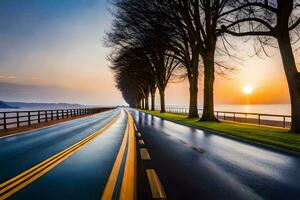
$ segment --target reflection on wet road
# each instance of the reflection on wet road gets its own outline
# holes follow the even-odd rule
[[[192,128],[174,123],[151,115],[139,112],[135,110],[131,110],[139,130],[142,133],[144,141],[152,157],[152,161],[156,165],[157,171],[168,194],[171,199],[188,199],[198,197],[236,199],[295,199],[300,197],[300,159],[298,156],[280,152],[252,145],[215,134],[209,131]]]

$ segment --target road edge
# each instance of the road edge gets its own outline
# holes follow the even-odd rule
[[[60,125],[72,122],[73,120],[77,120],[93,116],[97,114],[101,114],[100,113],[96,113],[88,116],[84,116],[76,119],[67,120],[69,121],[60,122],[50,125],[34,129],[20,132],[19,133],[15,133],[8,135],[0,136],[0,139],[3,139],[16,136],[24,134],[27,134],[31,132],[44,129],[49,128],[53,126]],[[107,112],[112,110],[107,110],[109,111],[100,112],[102,113]]]
[[[165,120],[181,125],[187,126],[193,128],[200,130],[204,130],[216,135],[222,136],[228,138],[241,142],[245,143],[259,147],[273,150],[279,152],[293,155],[294,156],[300,156],[300,152],[292,150],[279,147],[268,144],[263,143],[255,141],[242,138],[224,133],[219,131],[211,130],[206,128],[200,127],[193,125],[187,124],[180,122],[174,120],[168,119],[148,113],[138,110],[135,109],[136,111],[151,115],[159,118]]]

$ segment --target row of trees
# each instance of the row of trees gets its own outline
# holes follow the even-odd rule
[[[230,47],[232,46],[227,37],[254,37],[257,42],[255,47],[256,53],[266,53],[266,46],[273,46],[277,41],[289,87],[292,110],[292,121],[291,132],[300,132],[300,75],[296,66],[292,46],[292,41],[297,41],[300,21],[299,16],[300,2],[291,0],[113,0],[114,7],[113,12],[115,18],[111,30],[107,35],[106,41],[108,46],[112,47],[113,51],[110,57],[117,84],[125,99],[131,106],[149,109],[149,94],[151,94],[151,109],[154,109],[155,90],[159,89],[161,112],[165,112],[165,89],[172,76],[177,72],[188,77],[190,98],[189,105],[189,118],[198,117],[198,81],[199,73],[203,71],[204,80],[203,107],[202,121],[217,121],[214,114],[214,84],[216,69],[225,70],[229,68],[223,61],[219,61],[217,57],[226,55],[231,56]]]

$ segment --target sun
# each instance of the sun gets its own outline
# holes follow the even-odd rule
[[[243,87],[243,93],[247,95],[248,95],[252,94],[253,90],[253,87],[251,85],[247,85]]]

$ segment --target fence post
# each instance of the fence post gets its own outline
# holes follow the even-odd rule
[[[224,119],[225,121],[225,117],[226,113],[224,112],[223,120]]]
[[[59,114],[57,109],[56,111],[56,118],[58,121],[59,118]]]
[[[261,118],[260,120],[261,117],[259,113],[258,116],[258,123],[261,124]]]
[[[247,122],[247,112],[245,115],[245,122]]]
[[[53,110],[51,110],[51,120],[53,120]]]
[[[45,111],[45,122],[48,122],[48,111]]]
[[[4,111],[3,115],[3,119],[4,129],[7,129],[6,114]]]
[[[31,121],[30,110],[28,113],[28,125],[31,125]]]
[[[235,114],[236,113],[233,113],[234,116],[233,117],[234,122],[236,117]]]
[[[21,126],[20,125],[19,116],[19,112],[17,112],[17,127]]]
[[[69,116],[69,110],[67,108],[67,119]]]
[[[38,111],[38,123],[40,123],[40,111]]]
[[[285,128],[285,124],[287,124],[285,122],[286,120],[284,115],[283,117],[283,128]]]

